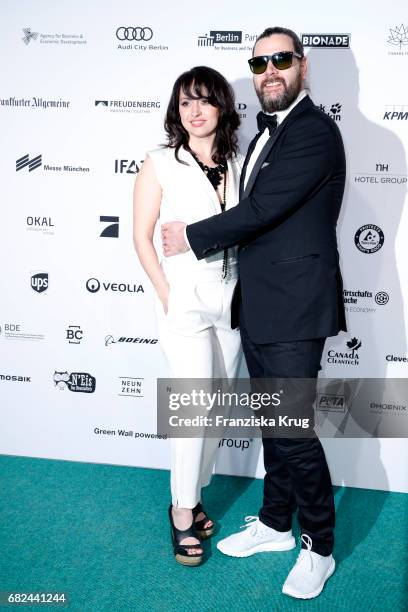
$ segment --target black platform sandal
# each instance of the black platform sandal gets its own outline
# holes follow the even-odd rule
[[[202,561],[203,557],[203,553],[195,553],[189,554],[188,551],[197,548],[202,548],[201,544],[179,544],[184,539],[190,537],[200,539],[194,525],[194,518],[191,526],[185,530],[180,530],[175,527],[172,512],[172,504],[169,507],[169,516],[171,531],[171,535],[174,553],[176,561],[181,564],[187,566],[198,566]]]
[[[198,502],[196,506],[192,510],[194,522],[195,529],[198,535],[202,539],[206,539],[212,536],[214,532],[214,522],[211,527],[205,528],[205,524],[209,521],[213,521],[208,517],[203,509],[201,502]],[[195,519],[201,512],[205,515],[204,519],[197,521]]]

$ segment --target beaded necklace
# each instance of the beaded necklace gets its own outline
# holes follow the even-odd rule
[[[226,194],[227,172],[228,169],[227,162],[224,160],[215,167],[210,167],[202,163],[194,153],[192,153],[194,158],[213,186],[216,191],[222,180],[222,175],[224,175],[223,196],[221,202],[220,200],[221,211],[224,212],[226,208]],[[229,276],[228,263],[228,249],[224,249],[222,271],[222,278],[226,280]]]

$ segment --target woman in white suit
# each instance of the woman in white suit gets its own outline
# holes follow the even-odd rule
[[[176,378],[236,378],[240,354],[240,338],[238,330],[232,330],[230,324],[230,309],[232,296],[237,279],[237,264],[235,248],[198,262],[191,250],[169,259],[157,252],[152,240],[156,224],[177,219],[189,224],[219,213],[237,204],[242,157],[237,155],[237,131],[239,124],[232,89],[221,74],[209,67],[196,67],[181,75],[175,82],[166,115],[165,126],[168,141],[167,145],[148,153],[135,183],[134,196],[134,242],[138,256],[156,291],[156,312],[161,346],[168,361],[172,376]],[[201,506],[201,488],[210,483],[218,440],[203,438],[171,438],[171,487],[172,501],[169,512],[175,559],[185,565],[199,565],[203,554],[200,539],[211,536],[214,526]]]

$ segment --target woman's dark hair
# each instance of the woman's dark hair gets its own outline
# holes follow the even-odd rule
[[[210,67],[198,66],[180,75],[174,84],[165,119],[164,125],[168,141],[166,146],[175,148],[175,155],[177,160],[182,163],[178,156],[179,148],[184,147],[187,151],[191,152],[188,142],[189,135],[182,125],[179,110],[179,96],[181,91],[188,97],[194,99],[205,98],[213,106],[219,109],[219,118],[214,143],[214,151],[212,158],[216,164],[237,154],[238,146],[237,130],[240,124],[239,116],[235,108],[235,100],[233,90],[225,78],[218,72]]]

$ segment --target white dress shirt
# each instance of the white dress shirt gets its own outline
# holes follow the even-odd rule
[[[246,171],[244,184],[244,188],[246,187],[247,183],[257,159],[261,151],[268,140],[270,136],[268,128],[265,128],[262,134],[258,140],[246,167]],[[298,96],[289,107],[285,110],[274,113],[267,113],[265,114],[276,115],[277,119],[277,125],[280,125],[287,116],[293,109],[307,94],[306,90],[301,90]]]

